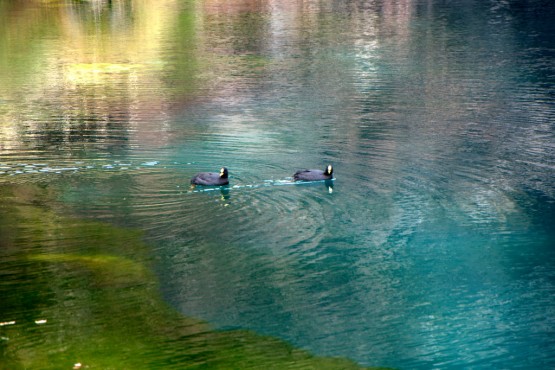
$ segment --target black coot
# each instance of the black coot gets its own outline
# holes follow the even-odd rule
[[[333,168],[331,164],[326,167],[325,171],[314,169],[308,169],[297,171],[293,176],[294,181],[310,181],[327,180],[331,180],[333,177]]]
[[[228,177],[228,171],[226,167],[222,167],[219,173],[211,172],[204,172],[196,174],[191,180],[191,184],[195,185],[216,186],[226,185],[229,184]]]

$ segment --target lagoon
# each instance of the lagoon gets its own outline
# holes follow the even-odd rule
[[[384,366],[402,369],[459,368],[553,368],[555,364],[555,200],[554,7],[550,2],[336,1],[307,2],[285,1],[35,1],[0,4],[0,276],[0,360],[15,367],[59,368],[59,364],[106,367],[122,365],[147,368],[249,366],[310,368],[317,361],[329,361],[326,366]],[[228,188],[190,188],[189,179],[199,171],[217,172],[222,165],[230,170]],[[334,165],[334,183],[291,184],[291,175],[303,167],[324,169],[329,162]]]

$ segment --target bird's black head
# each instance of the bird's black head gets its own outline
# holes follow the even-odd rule
[[[332,175],[333,171],[333,168],[331,164],[327,164],[329,165],[327,166],[325,172],[324,170],[325,175],[329,175],[328,176]]]
[[[228,171],[226,167],[222,167],[220,171],[220,178],[224,178],[224,179],[228,178]]]

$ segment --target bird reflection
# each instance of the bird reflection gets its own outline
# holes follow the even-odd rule
[[[220,189],[221,197],[219,198],[223,201],[226,201],[230,199],[230,189],[228,185],[224,185],[226,186],[221,186]]]
[[[333,193],[334,181],[332,180],[325,180],[324,183],[328,190],[328,193],[331,194]]]

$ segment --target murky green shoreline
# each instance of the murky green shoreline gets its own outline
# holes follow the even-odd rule
[[[2,261],[0,294],[3,302],[0,308],[0,369],[34,369],[87,368],[93,369],[192,368],[276,368],[350,369],[359,368],[355,363],[345,359],[315,357],[280,340],[246,331],[214,331],[208,323],[182,316],[161,300],[156,279],[151,270],[151,258],[148,246],[141,240],[142,232],[119,228],[98,222],[71,217],[54,210],[49,204],[53,195],[47,189],[32,185],[18,186],[3,185],[0,189]]]

